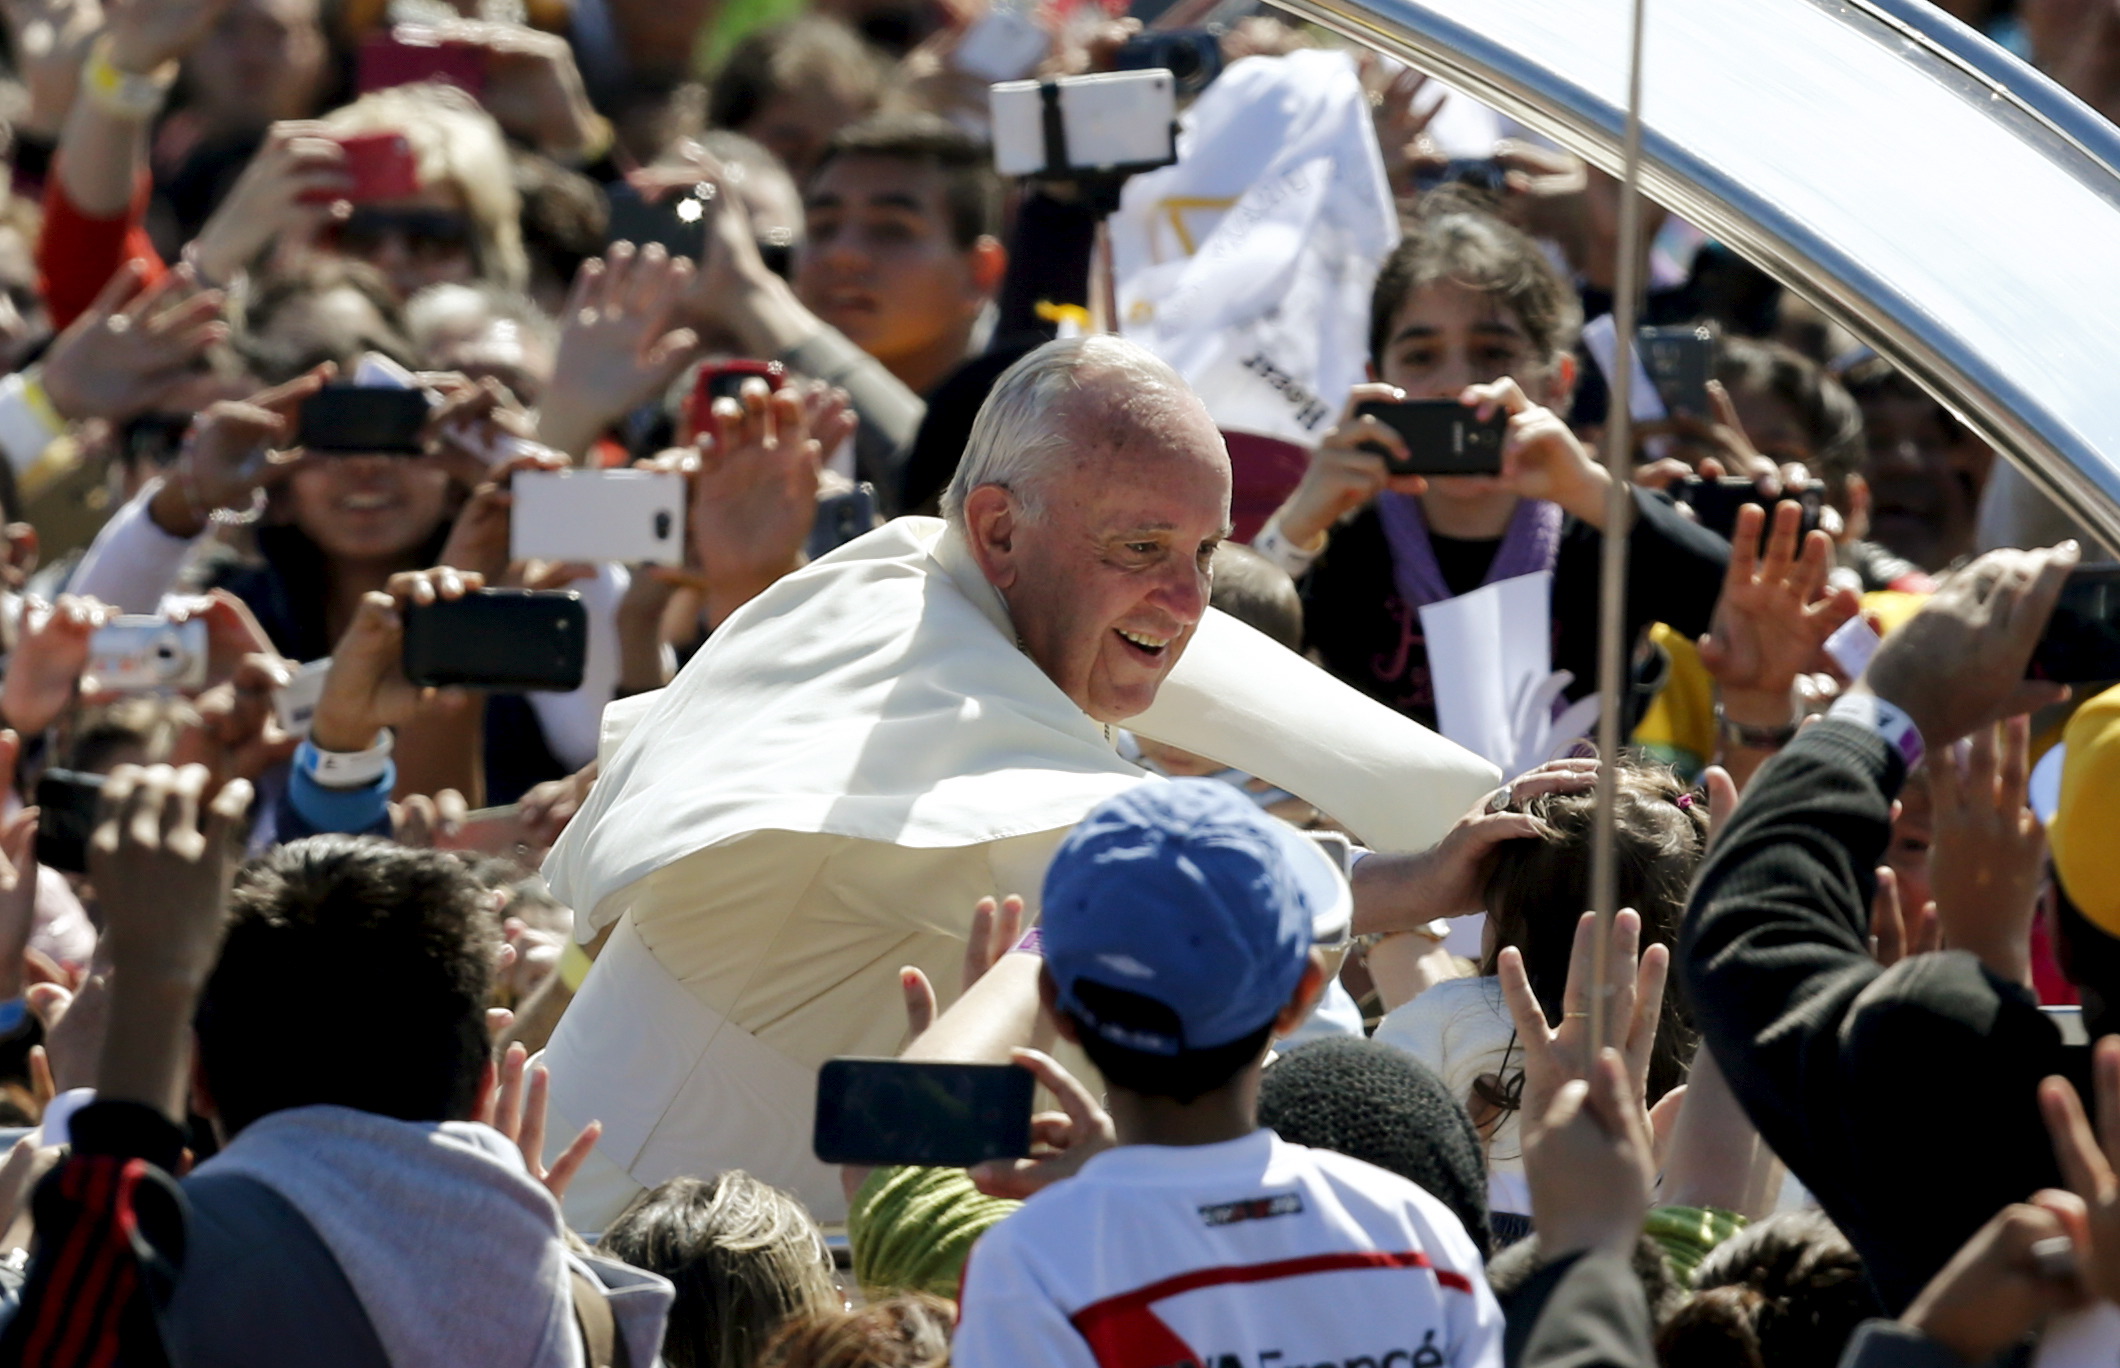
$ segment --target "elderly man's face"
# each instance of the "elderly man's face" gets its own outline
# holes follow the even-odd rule
[[[1041,516],[1028,522],[993,508],[1007,496],[995,487],[974,491],[966,506],[973,542],[990,579],[1001,591],[1027,653],[1084,712],[1100,722],[1117,722],[1147,710],[1208,605],[1211,555],[1228,530],[1231,474],[1222,440],[1203,408],[1188,395],[1139,415],[1115,410],[1092,385],[1079,394],[1067,419],[1080,437],[1071,466],[1048,481]]]

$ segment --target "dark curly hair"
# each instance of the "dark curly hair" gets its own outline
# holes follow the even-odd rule
[[[1856,1252],[1838,1228],[1820,1212],[1790,1212],[1767,1217],[1719,1246],[1696,1270],[1693,1295],[1665,1325],[1656,1344],[1662,1368],[1801,1368],[1838,1362],[1849,1338],[1862,1320],[1883,1314]]]

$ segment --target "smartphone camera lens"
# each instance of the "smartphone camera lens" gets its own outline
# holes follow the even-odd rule
[[[672,521],[670,513],[666,510],[660,510],[654,516],[654,538],[658,541],[665,541],[670,538],[672,527]]]

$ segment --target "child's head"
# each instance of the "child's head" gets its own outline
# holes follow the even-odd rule
[[[1835,1225],[1820,1212],[1789,1212],[1771,1216],[1731,1238],[1708,1255],[1694,1274],[1695,1293],[1666,1324],[1658,1339],[1659,1361],[1668,1368],[1738,1364],[1748,1368],[1782,1368],[1836,1363],[1858,1324],[1882,1311],[1865,1277],[1860,1257]]]
[[[1344,918],[1348,888],[1327,857],[1297,831],[1266,815],[1234,788],[1211,780],[1180,779],[1139,785],[1095,807],[1064,840],[1049,866],[1043,889],[1044,989],[1066,1036],[1077,1040],[1113,1088],[1189,1104],[1255,1069],[1272,1034],[1299,1021],[1322,986],[1324,970],[1313,948],[1317,925]]]
[[[1573,380],[1572,353],[1583,320],[1577,294],[1530,237],[1490,214],[1441,193],[1424,203],[1424,212],[1381,267],[1373,290],[1369,340],[1375,378],[1402,388],[1413,398],[1454,398],[1468,385],[1508,377],[1517,380],[1534,402],[1565,410]]]
[[[598,1250],[670,1279],[677,1291],[665,1335],[663,1357],[674,1368],[750,1368],[765,1343],[787,1322],[838,1310],[829,1254],[817,1226],[796,1198],[737,1169],[710,1179],[676,1178],[637,1196],[603,1233]]]
[[[1514,944],[1522,953],[1529,979],[1550,1021],[1558,1022],[1577,921],[1589,907],[1595,791],[1541,795],[1526,802],[1521,810],[1542,822],[1546,834],[1499,845],[1484,892],[1491,939],[1482,972],[1494,974],[1499,949]],[[1642,944],[1675,945],[1692,875],[1705,849],[1708,830],[1706,805],[1667,766],[1623,760],[1618,766],[1616,827],[1619,906],[1635,908],[1642,920]],[[1649,1084],[1651,1101],[1681,1081],[1691,1050],[1691,1034],[1673,975],[1667,992]]]

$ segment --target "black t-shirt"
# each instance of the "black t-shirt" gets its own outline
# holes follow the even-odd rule
[[[1467,594],[1481,587],[1501,544],[1500,538],[1462,539],[1438,535],[1430,531],[1430,543],[1443,581],[1454,597]]]

